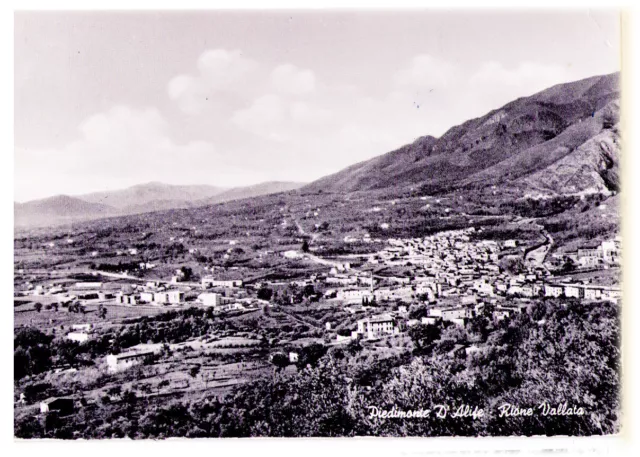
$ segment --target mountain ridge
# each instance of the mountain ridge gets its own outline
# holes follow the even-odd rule
[[[514,179],[521,177],[516,168],[526,165],[526,154],[541,158],[551,156],[555,147],[566,147],[565,156],[604,129],[617,124],[619,91],[619,73],[613,73],[556,85],[532,95],[514,100],[477,118],[471,119],[446,131],[441,137],[423,136],[395,150],[351,166],[315,181],[300,190],[305,193],[324,192],[355,192],[396,188],[400,186],[421,188],[426,192],[441,192],[470,184],[479,185],[496,181],[499,173],[512,172]],[[534,173],[543,167],[534,165],[526,172]],[[561,154],[557,154],[556,160],[561,160]]]
[[[152,182],[136,185],[123,189],[70,196],[60,195],[14,204],[14,225],[24,227],[32,226],[53,225],[64,223],[166,210],[191,208],[297,189],[306,183],[278,181],[269,181],[244,187],[224,188],[205,185],[174,185],[157,182]]]

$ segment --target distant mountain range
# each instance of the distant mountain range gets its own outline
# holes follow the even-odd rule
[[[215,196],[226,191],[226,188],[203,185],[170,185],[158,182],[151,182],[145,184],[137,185],[121,190],[92,193],[76,197],[88,202],[105,204],[126,212],[137,211],[145,208],[149,205],[162,207],[180,205]]]
[[[153,211],[195,207],[293,190],[302,187],[305,183],[277,182],[266,182],[246,187],[226,188],[203,185],[172,185],[156,182],[133,186],[122,190],[99,192],[75,196],[60,195],[44,199],[14,204],[15,226],[44,226],[114,216],[136,214]]]
[[[554,86],[532,96],[520,98],[479,118],[473,119],[452,128],[439,138],[424,136],[405,146],[320,179],[301,189],[302,193],[368,191],[404,187],[421,188],[425,193],[442,192],[459,188],[493,185],[513,186],[523,190],[536,190],[551,193],[579,192],[587,189],[618,188],[619,133],[617,127],[619,112],[619,74],[615,73]]]

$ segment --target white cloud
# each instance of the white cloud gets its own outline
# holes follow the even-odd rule
[[[197,79],[188,75],[180,75],[173,78],[169,83],[167,89],[170,98],[178,103],[180,109],[189,114],[198,114],[202,105],[203,89]]]
[[[294,101],[290,107],[290,114],[293,121],[300,124],[313,125],[323,124],[330,121],[332,115],[330,110],[319,106],[300,101]]]
[[[331,112],[323,107],[317,102],[312,102],[292,100],[278,94],[267,94],[255,99],[249,107],[236,111],[231,118],[231,122],[239,128],[269,139],[279,141],[286,141],[296,137],[303,137],[305,132],[321,127],[331,120]]]
[[[232,116],[231,121],[238,126],[251,132],[260,135],[266,136],[274,139],[278,137],[274,129],[278,127],[285,121],[286,113],[286,108],[285,103],[280,96],[273,94],[267,94],[256,99],[248,108],[236,111]]]
[[[214,90],[228,90],[242,84],[245,79],[254,71],[258,68],[258,63],[251,59],[245,58],[240,50],[227,51],[223,49],[207,50],[199,57],[197,65],[202,79]]]
[[[441,110],[430,107],[416,96],[416,84],[434,83],[440,85],[446,83],[454,72],[453,65],[422,56],[418,56],[396,74],[396,85],[392,86],[387,96],[373,97],[357,86],[323,84],[313,79],[313,92],[310,78],[304,76],[305,72],[290,64],[278,66],[268,77],[272,87],[278,86],[280,90],[257,98],[230,116],[231,123],[240,130],[257,136],[261,158],[260,166],[255,159],[250,165],[268,167],[279,173],[291,169],[292,179],[312,179],[320,176],[314,174],[331,169],[337,169],[391,150],[412,141],[419,136],[432,133],[441,133],[448,126]],[[430,73],[428,78],[424,77],[428,65],[438,64],[439,74]],[[429,90],[419,91],[428,94]]]
[[[484,62],[475,72],[469,76],[465,89],[470,109],[461,112],[469,117],[482,115],[520,97],[528,96],[557,84],[579,79],[572,75],[568,68],[560,65],[552,65],[533,62],[523,62],[509,69],[502,64],[494,61]]]
[[[185,181],[189,182],[204,178],[206,174],[197,175],[202,168],[193,164],[214,163],[217,156],[212,143],[201,141],[192,141],[185,144],[177,144],[167,134],[168,124],[155,108],[137,109],[125,106],[116,106],[108,111],[91,116],[79,125],[79,138],[60,149],[48,150],[17,149],[15,158],[16,176],[16,199],[21,200],[59,193],[75,194],[87,190],[125,186],[148,181]],[[33,186],[34,179],[37,185]]]
[[[281,93],[297,95],[306,94],[314,91],[316,83],[315,74],[309,69],[303,70],[291,64],[284,64],[275,68],[270,75],[271,82],[275,89]]]
[[[441,87],[453,84],[453,78],[457,77],[456,69],[453,64],[443,60],[426,54],[415,56],[407,66],[397,71],[394,75],[394,82],[397,86],[404,87],[424,87],[428,88]]]
[[[189,75],[183,75],[185,74],[174,77],[169,83],[168,86],[168,91],[169,97],[173,100],[177,100],[188,92],[191,88],[197,84],[196,78]]]
[[[169,81],[167,91],[170,99],[174,100],[183,111],[188,114],[200,114],[208,103],[214,101],[214,96],[221,93],[240,92],[245,90],[256,77],[259,69],[258,63],[251,59],[244,57],[240,50],[232,50],[216,49],[203,52],[197,62],[198,73],[194,75],[184,74],[176,76]]]
[[[548,65],[531,62],[523,62],[513,68],[506,68],[500,63],[491,61],[485,63],[469,78],[470,90],[479,93],[488,89],[496,93],[500,92],[502,100],[509,97],[531,95],[556,84],[571,81],[571,76],[567,67],[556,65]]]

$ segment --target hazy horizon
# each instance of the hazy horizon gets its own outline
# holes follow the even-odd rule
[[[219,189],[221,193],[231,190],[238,189],[272,183],[292,183],[299,184],[303,186],[310,183],[308,182],[290,181],[263,181],[244,186],[228,187],[216,186],[212,184],[193,183],[191,184],[174,184],[158,181],[149,181],[135,184],[126,187],[102,190],[98,190],[86,192],[70,194],[59,193],[27,200],[20,200],[14,199],[14,203],[20,204],[27,203],[34,201],[44,200],[56,197],[64,196],[68,197],[79,198],[84,196],[106,192],[114,192],[126,190],[136,187],[148,186],[152,185],[175,186],[193,187],[206,186]]]
[[[518,97],[527,96],[554,85],[619,71],[619,20],[616,12],[582,10],[557,12],[329,12],[317,11],[173,13],[15,13],[15,168],[14,201],[23,202],[62,194],[73,196],[124,188],[150,182],[178,185],[206,185],[233,188],[273,181],[308,182],[397,148],[423,135],[439,136],[449,128],[486,113]]]

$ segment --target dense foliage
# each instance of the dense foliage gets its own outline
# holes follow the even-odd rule
[[[326,352],[317,346],[302,354],[297,373],[275,369],[272,375],[238,388],[233,394],[222,398],[206,395],[202,399],[142,402],[132,394],[116,403],[87,408],[68,418],[52,418],[45,424],[28,417],[15,422],[17,437],[71,437],[70,430],[77,431],[79,437],[128,437],[139,438],[181,436],[191,437],[232,436],[335,436],[368,435],[404,436],[491,435],[593,435],[617,433],[620,425],[620,328],[617,306],[606,303],[586,306],[576,302],[542,301],[526,312],[501,322],[488,337],[491,341],[490,349],[460,358],[428,347],[486,332],[486,322],[479,320],[466,329],[421,327],[411,331],[412,338],[420,343],[412,354],[381,359],[363,353],[359,344],[352,344]],[[375,406],[382,410],[409,410],[432,409],[438,404],[447,405],[453,410],[464,405],[484,409],[484,416],[440,419],[434,414],[424,418],[392,419],[371,418],[369,407]],[[555,407],[565,402],[570,406],[584,408],[584,415],[542,415],[538,408],[544,401]],[[498,408],[506,403],[536,410],[532,416],[500,416]],[[19,347],[28,351],[42,343],[40,335],[20,335]]]

